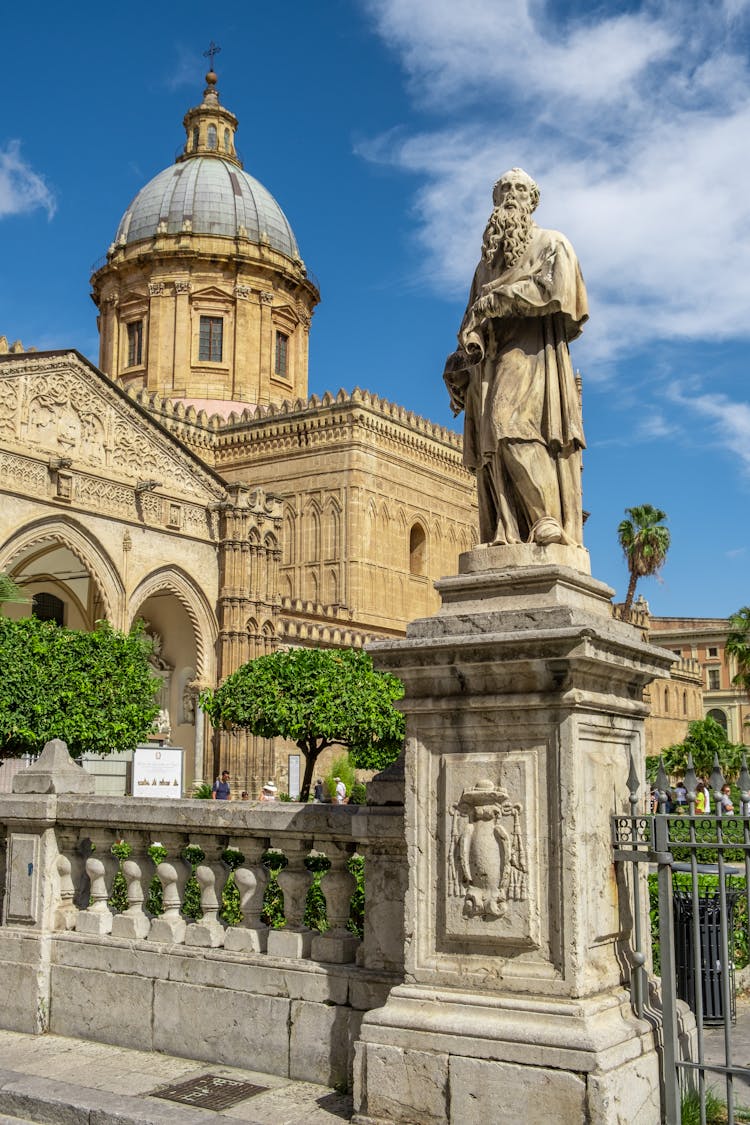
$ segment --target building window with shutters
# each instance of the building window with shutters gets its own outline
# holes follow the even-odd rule
[[[200,316],[199,350],[199,361],[206,362],[221,362],[223,358],[223,317]]]
[[[128,356],[127,367],[140,366],[143,361],[143,320],[139,320],[127,324],[128,348]]]
[[[288,378],[288,348],[289,338],[287,334],[277,331],[275,341],[275,360],[274,371],[276,376]]]
[[[720,669],[716,668],[710,668],[707,670],[708,682],[708,689],[712,691],[720,690]]]

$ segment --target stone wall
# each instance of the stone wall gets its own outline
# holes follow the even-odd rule
[[[5,862],[0,958],[7,999],[0,1012],[0,1026],[12,1030],[54,1033],[155,1050],[333,1085],[350,1080],[354,1046],[365,1011],[383,1004],[392,986],[402,980],[404,867],[402,809],[379,808],[106,798],[53,792],[57,784],[45,753],[15,786],[49,791],[0,795],[0,851]],[[260,920],[269,867],[263,858],[272,849],[288,861],[277,877],[284,895],[285,927],[272,930]],[[328,932],[318,933],[304,926],[305,899],[312,880],[310,856],[331,864],[321,883],[327,901]],[[364,857],[368,901],[362,941],[346,928],[354,882],[346,863],[355,852]],[[235,849],[235,878],[241,899],[243,922],[229,926],[217,918],[222,888],[229,877],[228,850]],[[155,875],[162,890],[164,913],[151,915],[144,908]],[[181,913],[190,894],[200,893],[202,916],[195,922]],[[112,904],[118,866],[124,874],[128,906]],[[85,789],[90,783],[68,759],[64,775]],[[200,848],[190,891],[191,866],[182,858],[186,845]],[[111,853],[117,842],[129,845],[129,858]]]

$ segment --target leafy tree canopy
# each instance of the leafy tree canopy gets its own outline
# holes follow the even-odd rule
[[[627,518],[618,525],[618,539],[625,556],[630,576],[624,607],[626,614],[632,604],[638,579],[657,574],[664,562],[670,545],[670,532],[663,524],[667,517],[665,512],[648,504],[626,509]]]
[[[150,732],[158,710],[155,693],[158,683],[147,660],[151,646],[140,625],[127,635],[118,632],[102,620],[91,633],[58,627],[55,623],[31,618],[15,621],[0,616],[0,757],[12,757],[40,750],[49,739],[62,738],[75,758],[84,753],[102,754],[130,750]]]
[[[666,770],[670,776],[683,776],[687,768],[688,753],[692,753],[694,768],[699,777],[708,777],[713,769],[714,755],[718,754],[720,765],[727,781],[735,780],[741,768],[742,756],[747,748],[730,742],[722,726],[709,716],[703,719],[690,722],[685,740],[681,743],[667,747],[662,752]]]
[[[738,670],[732,681],[750,695],[750,606],[744,606],[731,616],[729,620],[730,627],[726,644],[726,652],[735,658]]]
[[[306,759],[300,800],[307,801],[316,760],[324,749],[335,743],[346,747],[359,768],[380,769],[394,761],[402,748],[404,735],[404,717],[392,704],[404,694],[403,684],[393,675],[375,671],[369,654],[361,650],[349,649],[330,650],[297,648],[260,657],[240,667],[214,692],[203,692],[199,703],[216,726],[246,728],[257,736],[267,738],[279,736],[295,742]]]

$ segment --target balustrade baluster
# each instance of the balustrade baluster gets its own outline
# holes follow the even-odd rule
[[[177,886],[178,875],[174,866],[167,863],[161,863],[157,866],[156,873],[161,883],[164,909],[164,913],[159,917],[152,920],[148,937],[152,941],[180,944],[184,942],[187,924],[180,914],[181,902]]]
[[[278,882],[284,894],[284,906],[286,921],[285,929],[269,931],[267,947],[269,956],[296,958],[306,958],[310,956],[313,931],[306,927],[303,921],[307,891],[311,883],[311,876],[305,867],[304,860],[310,848],[299,841],[284,840],[281,848],[289,863],[278,875]]]
[[[345,927],[349,918],[350,902],[356,883],[346,864],[350,854],[345,845],[326,843],[323,851],[332,865],[322,879],[322,890],[325,897],[327,918],[329,928],[325,933],[314,935],[311,945],[311,955],[314,960],[341,964],[353,961],[359,944],[359,939]]]
[[[85,910],[79,910],[77,917],[76,929],[78,933],[97,935],[103,935],[111,933],[113,921],[113,916],[107,904],[108,893],[105,881],[105,867],[101,860],[90,856],[86,861],[85,868],[90,880],[91,887],[90,891],[91,899],[90,905]]]
[[[214,948],[224,945],[225,930],[218,918],[219,903],[215,889],[216,877],[215,873],[209,866],[201,865],[195,869],[195,876],[200,887],[202,919],[187,926],[185,937],[185,944],[191,946]]]
[[[261,953],[267,950],[269,927],[261,922],[261,915],[263,907],[263,897],[268,874],[259,862],[251,868],[241,867],[235,870],[235,881],[240,893],[240,903],[243,916],[243,925],[228,928],[225,935],[225,948],[232,951]]]
[[[70,860],[65,855],[58,855],[56,863],[56,867],[59,883],[59,902],[55,910],[53,925],[54,930],[71,930],[75,928],[78,911],[73,901],[75,893],[75,889],[71,874],[72,868]]]
[[[148,937],[150,929],[150,920],[143,910],[144,894],[142,880],[142,870],[138,863],[128,859],[123,862],[122,871],[127,883],[128,908],[123,912],[115,916],[112,925],[112,936],[117,937],[142,940]]]

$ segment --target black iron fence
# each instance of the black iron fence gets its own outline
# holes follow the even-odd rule
[[[682,1106],[689,1100],[701,1125],[711,1125],[709,1114],[718,1099],[726,1102],[721,1118],[729,1124],[750,1120],[750,1064],[746,1055],[739,1059],[736,1044],[736,971],[748,962],[748,888],[750,884],[750,775],[745,758],[737,782],[740,794],[739,809],[706,815],[695,812],[700,783],[690,758],[685,778],[686,800],[677,812],[667,812],[674,804],[664,768],[661,764],[652,805],[651,789],[642,785],[632,760],[628,779],[630,814],[612,816],[612,836],[615,861],[629,871],[630,905],[633,919],[630,976],[632,1003],[637,1014],[658,1023],[663,1071],[663,1120],[669,1125],[682,1125]],[[725,782],[717,759],[709,781],[714,810],[726,809],[721,800]],[[680,1003],[688,1005],[692,1018]]]

